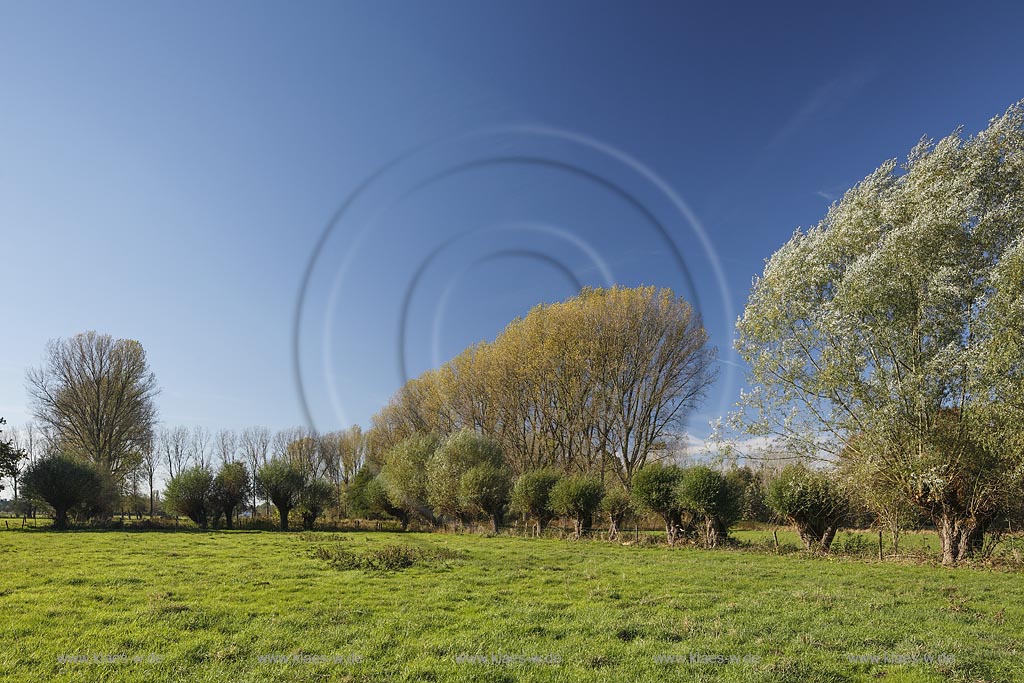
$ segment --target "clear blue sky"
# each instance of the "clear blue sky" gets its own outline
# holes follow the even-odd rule
[[[292,360],[296,303],[307,264],[332,215],[363,181],[373,180],[325,240],[308,287],[299,346],[310,414],[321,430],[367,419],[401,383],[400,348],[408,371],[416,374],[474,341],[494,337],[508,320],[537,303],[571,296],[577,284],[655,284],[696,298],[723,359],[723,376],[693,427],[695,432],[737,396],[742,374],[729,378],[732,324],[763,261],[798,227],[818,221],[834,198],[886,159],[905,154],[921,135],[942,136],[961,124],[973,132],[1024,94],[1023,5],[816,3],[785,9],[773,3],[475,3],[6,3],[0,5],[0,236],[3,338],[0,348],[0,412],[14,425],[28,418],[24,368],[39,363],[46,340],[91,329],[142,341],[163,389],[158,403],[165,422],[239,428],[255,423],[277,428],[304,422]],[[684,200],[705,231],[724,272],[724,289],[694,226],[658,190],[659,181]],[[653,214],[682,254],[690,284],[644,210]],[[399,320],[409,290],[404,346]],[[378,177],[372,174],[400,156],[403,160]]]

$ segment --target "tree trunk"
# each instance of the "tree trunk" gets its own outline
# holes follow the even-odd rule
[[[953,566],[966,559],[972,557],[977,545],[977,525],[969,520],[952,513],[946,512],[941,515],[936,525],[939,533],[942,551],[942,564],[946,566]]]
[[[495,514],[491,516],[492,530],[494,534],[499,534],[500,530],[501,519],[500,514]]]
[[[711,548],[717,547],[718,541],[718,527],[714,517],[709,516],[705,518],[705,537],[706,545]]]
[[[584,527],[584,520],[578,517],[574,519],[574,528],[573,539],[576,540],[581,539]]]
[[[67,509],[55,509],[55,517],[53,525],[55,529],[65,529],[68,524],[68,513]]]
[[[279,514],[280,518],[280,529],[283,531],[288,531],[288,518],[290,511],[290,509],[278,507]]]
[[[681,523],[682,525],[681,515],[677,513],[668,516],[666,520],[666,532],[668,545],[673,546],[681,530]]]
[[[233,529],[233,521],[232,517],[233,509],[231,508],[225,508],[224,512],[226,521],[225,526],[226,524],[226,529],[230,530]]]
[[[820,547],[823,552],[829,552],[831,544],[838,529],[838,527],[832,526],[827,526],[824,530],[819,540]]]

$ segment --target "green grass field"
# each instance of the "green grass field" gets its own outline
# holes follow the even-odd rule
[[[1024,681],[1024,580],[1011,572],[720,550],[626,547],[609,543],[441,534],[208,532],[0,531],[0,679],[12,681],[604,681]],[[335,569],[313,552],[347,547],[356,557],[395,543],[453,551],[454,558],[428,559],[425,565],[392,572]],[[889,663],[852,662],[857,656],[889,657]]]

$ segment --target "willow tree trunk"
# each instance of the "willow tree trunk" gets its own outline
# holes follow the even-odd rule
[[[936,526],[940,537],[942,553],[942,564],[948,566],[953,566],[973,556],[975,551],[980,545],[980,541],[983,537],[983,530],[975,521],[950,512],[942,514],[937,521]]]

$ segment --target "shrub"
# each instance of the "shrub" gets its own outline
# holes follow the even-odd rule
[[[585,475],[579,475],[562,479],[551,489],[550,496],[551,509],[556,513],[570,517],[574,523],[574,538],[580,538],[584,530],[591,528],[593,514],[598,510],[604,495],[604,486],[598,479]]]
[[[209,470],[201,467],[192,467],[181,472],[168,482],[164,495],[164,503],[171,510],[179,514],[185,515],[202,528],[207,528],[209,514],[212,510],[213,476]]]
[[[524,473],[516,482],[511,494],[511,509],[526,516],[534,521],[535,532],[538,536],[551,519],[553,514],[550,508],[550,494],[551,490],[563,476],[553,469],[543,468]]]
[[[796,526],[806,549],[818,548],[827,552],[838,529],[846,517],[849,505],[846,496],[830,473],[811,469],[803,465],[788,465],[769,485],[767,499],[769,506],[778,514]]]
[[[389,544],[377,549],[369,550],[359,554],[340,545],[333,547],[322,546],[313,550],[313,556],[326,561],[335,569],[344,570],[360,569],[365,571],[392,572],[418,565],[425,565],[435,561],[448,561],[462,557],[456,551],[446,548],[424,548],[403,544]]]
[[[291,510],[299,504],[301,492],[305,483],[305,477],[301,469],[284,458],[274,458],[262,466],[257,473],[257,485],[262,493],[278,510],[281,530],[288,531],[288,520]]]
[[[722,473],[707,466],[700,465],[685,469],[680,477],[677,487],[677,494],[681,506],[692,511],[703,523],[703,534],[707,547],[716,547],[720,539],[727,536],[729,527],[739,517],[740,505],[739,494]]]
[[[22,484],[25,495],[44,501],[54,509],[54,529],[67,529],[69,511],[87,502],[101,487],[100,476],[92,466],[84,462],[64,456],[59,455],[38,460],[27,468],[22,477]]]
[[[684,532],[684,516],[688,511],[680,504],[677,489],[684,470],[677,466],[652,463],[645,466],[634,476],[631,497],[638,508],[659,515],[665,522],[667,542],[672,545],[680,534]]]

